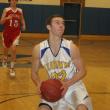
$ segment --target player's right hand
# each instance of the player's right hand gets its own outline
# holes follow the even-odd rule
[[[12,19],[12,15],[10,15],[5,19],[9,20]]]

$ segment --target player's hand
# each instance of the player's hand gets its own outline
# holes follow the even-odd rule
[[[67,91],[69,86],[67,81],[63,81],[62,84],[63,84],[61,88],[62,90],[63,88],[62,94],[62,98],[66,93]]]
[[[8,20],[12,19],[12,15],[9,15],[9,16],[5,18]]]
[[[37,96],[38,94],[41,98],[41,90],[40,89],[42,81],[40,81],[37,85]]]
[[[41,83],[39,83],[41,82],[37,83],[37,95],[40,95],[41,94],[40,87]]]

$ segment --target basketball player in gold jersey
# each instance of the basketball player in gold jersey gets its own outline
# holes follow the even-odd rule
[[[63,38],[62,39],[65,28],[65,25],[63,17],[59,15],[53,15],[53,16],[48,17],[46,26],[49,32],[49,38],[36,45],[33,50],[32,57],[32,79],[36,86],[40,87],[41,81],[39,76],[38,75],[38,71],[40,66],[42,65],[47,71],[49,78],[54,79],[59,79],[62,83],[63,84],[62,88],[64,89],[62,93],[62,98],[56,102],[52,103],[42,99],[37,110],[67,110],[70,108],[73,110],[93,110],[92,107],[91,101],[87,91],[86,90],[85,86],[81,80],[86,74],[85,68],[81,58],[79,50],[77,46],[71,41],[67,40]],[[40,88],[38,91],[40,95]]]

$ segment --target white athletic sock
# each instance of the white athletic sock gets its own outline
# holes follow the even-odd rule
[[[14,68],[15,62],[11,62],[10,64],[10,68]]]

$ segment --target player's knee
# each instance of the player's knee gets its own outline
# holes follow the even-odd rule
[[[52,110],[52,107],[49,105],[45,103],[40,103],[39,105],[39,109],[37,110]]]
[[[87,106],[83,104],[79,104],[81,105],[78,105],[76,110],[88,110]]]

